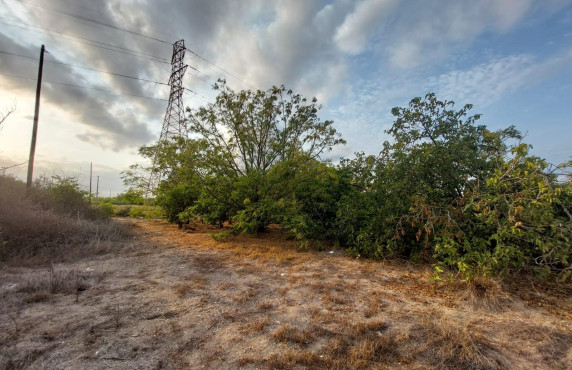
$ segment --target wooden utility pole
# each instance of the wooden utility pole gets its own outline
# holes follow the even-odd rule
[[[33,178],[33,171],[36,143],[38,125],[40,102],[40,98],[41,88],[43,69],[43,65],[45,48],[42,43],[41,47],[39,67],[37,83],[36,97],[34,118],[30,152],[28,164],[27,181],[26,185],[28,189],[32,186]]]
[[[98,198],[99,194],[99,175],[97,176],[96,195],[96,204],[99,204]]]
[[[92,202],[92,162],[90,162],[90,176],[89,193],[89,203],[91,206]]]

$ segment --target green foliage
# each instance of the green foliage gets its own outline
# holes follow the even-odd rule
[[[304,187],[313,181],[309,169],[318,166],[324,172],[328,166],[331,172],[336,172],[331,166],[319,162],[318,158],[333,146],[344,142],[333,127],[333,121],[321,121],[316,114],[320,108],[315,99],[310,101],[282,87],[275,87],[267,91],[232,91],[223,80],[219,80],[214,87],[220,93],[214,103],[189,112],[190,131],[194,134],[192,139],[178,139],[139,149],[142,155],[154,161],[157,171],[167,175],[156,191],[156,202],[164,209],[169,221],[176,222],[196,216],[207,223],[221,225],[225,222],[231,222],[236,231],[251,233],[261,232],[271,223],[283,223],[287,220],[294,232],[305,234],[312,228],[322,227],[318,219],[325,213],[308,204],[312,196]],[[142,167],[133,167],[123,176],[130,185],[141,183],[146,176],[141,174]],[[297,215],[301,212],[312,222],[308,228]],[[335,205],[331,202],[328,210],[330,218],[335,216]]]
[[[543,160],[528,155],[528,146],[520,143],[511,149],[512,157],[499,162],[493,174],[467,194],[464,201],[462,217],[455,226],[464,232],[457,238],[453,238],[450,231],[443,243],[437,243],[435,249],[436,255],[444,264],[456,265],[463,274],[470,275],[476,272],[482,275],[499,274],[533,265],[560,273],[559,278],[563,280],[569,279],[568,271],[572,265],[572,219],[566,214],[567,210],[566,202],[570,200],[570,184],[558,184],[556,175],[550,173],[548,164]]]
[[[164,217],[164,212],[160,207],[154,206],[132,206],[129,212],[129,217],[133,218],[156,219],[160,219]]]
[[[110,202],[114,204],[133,205],[141,205],[145,204],[145,199],[143,196],[144,192],[141,190],[135,188],[131,188],[124,192],[125,193],[120,194],[115,197],[110,199]]]
[[[227,231],[223,231],[216,233],[212,233],[211,236],[215,241],[224,242],[228,241],[229,240],[234,236],[236,236],[236,232],[235,232],[232,230],[225,230]]]
[[[86,200],[87,193],[80,188],[77,178],[69,177],[54,176],[50,177],[40,176],[34,183],[30,194],[34,202],[40,204],[42,208],[54,210],[61,213],[70,214],[78,213],[83,214],[88,213],[90,209],[88,202]]]
[[[139,149],[141,154],[155,163],[154,169],[133,167],[124,174],[127,183],[142,190],[151,169],[166,175],[156,191],[155,201],[164,211],[168,221],[179,222],[194,218],[219,226],[226,222],[232,225],[233,232],[259,233],[271,224],[279,224],[300,242],[302,250],[322,240],[336,241],[354,255],[378,259],[396,256],[433,263],[437,279],[454,269],[467,279],[535,268],[550,277],[556,276],[561,280],[572,280],[572,215],[572,184],[558,177],[571,163],[553,169],[542,159],[531,156],[518,131],[513,126],[494,132],[477,123],[480,115],[469,115],[471,104],[456,110],[452,101],[440,101],[432,94],[411,100],[408,107],[394,108],[395,123],[387,132],[393,139],[384,143],[381,152],[375,156],[357,152],[353,159],[344,159],[336,166],[320,160],[321,154],[344,142],[329,121],[320,121],[317,116],[320,106],[279,86],[266,91],[232,91],[223,80],[213,86],[220,92],[214,103],[189,112],[191,139],[180,138]],[[212,236],[219,241],[231,234],[224,232]]]
[[[109,202],[104,202],[99,204],[94,208],[105,217],[113,217],[115,214],[115,209],[113,204]]]
[[[394,108],[392,112],[397,118],[389,132],[395,138],[392,143],[386,142],[380,155],[376,157],[359,154],[355,159],[342,162],[341,166],[351,177],[354,192],[341,198],[338,211],[340,229],[350,252],[356,255],[378,258],[397,254],[402,256],[436,262],[436,273],[443,273],[445,267],[456,268],[464,278],[471,279],[480,276],[497,275],[536,266],[560,275],[561,280],[568,278],[571,267],[571,220],[568,210],[570,206],[570,185],[561,183],[545,161],[528,154],[528,146],[519,142],[521,136],[513,127],[493,132],[476,124],[479,115],[467,117],[470,104],[455,112],[452,102],[438,101],[432,93],[423,98],[413,99],[408,108]],[[567,165],[561,165],[557,170],[562,171]]]
[[[166,186],[165,183],[161,185],[166,187],[166,190],[159,189],[159,194],[156,199],[156,204],[164,210],[166,218],[169,222],[180,222],[179,215],[189,207],[192,206],[198,197],[199,191],[190,184],[181,183],[171,186]]]
[[[120,217],[128,217],[132,207],[128,205],[115,205],[114,210],[114,212],[115,216]]]

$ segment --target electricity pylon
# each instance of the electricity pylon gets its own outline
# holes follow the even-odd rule
[[[170,80],[169,78],[170,91],[169,100],[159,140],[158,145],[170,141],[175,138],[180,137],[187,138],[187,129],[185,119],[183,100],[184,87],[182,83],[185,72],[188,66],[183,63],[186,49],[184,44],[184,40],[179,40],[173,44],[173,53],[171,61],[172,66]],[[160,181],[164,174],[160,168],[157,168],[157,152],[153,160],[153,166],[149,181],[149,192],[153,191]]]

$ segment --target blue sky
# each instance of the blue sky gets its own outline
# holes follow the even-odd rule
[[[262,88],[283,84],[307,96],[316,96],[324,106],[320,117],[332,120],[349,143],[332,151],[331,158],[350,157],[356,150],[376,154],[387,137],[383,131],[392,124],[391,107],[406,105],[410,99],[434,91],[440,99],[454,100],[458,106],[473,103],[473,113],[484,114],[480,122],[496,130],[513,124],[528,135],[525,141],[534,146],[534,153],[555,164],[572,159],[572,0],[336,0],[332,1],[228,0],[202,1],[98,0],[0,0],[0,51],[36,57],[43,42],[50,53],[47,60],[108,71],[160,82],[168,81],[169,65],[73,41],[72,35],[170,60],[170,43],[182,38],[200,58],[188,53],[186,62],[200,72],[197,79],[188,72],[184,83],[199,95],[185,94],[185,104],[194,107],[207,103],[214,95],[209,86],[221,76],[235,89]],[[100,175],[103,194],[123,191],[119,173],[133,163],[140,162],[136,147],[157,141],[166,105],[163,101],[131,97],[125,93],[166,100],[169,89],[160,85],[48,62],[44,72],[44,80],[99,88],[119,95],[111,95],[95,90],[44,83],[35,173],[77,175],[86,187],[90,162],[94,162],[94,174]],[[32,119],[37,60],[0,53],[0,113],[15,102],[17,109],[0,131],[0,168],[27,160]],[[163,40],[163,43],[71,16],[80,16]],[[25,166],[12,168],[8,172],[24,178]]]

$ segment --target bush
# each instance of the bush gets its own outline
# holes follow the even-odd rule
[[[133,206],[129,212],[129,217],[133,218],[156,219],[164,218],[164,214],[161,208],[156,206]]]
[[[40,205],[45,210],[51,210],[69,216],[91,216],[93,212],[86,199],[87,192],[82,191],[76,178],[70,177],[53,176],[50,178],[42,176],[36,179],[30,191],[30,197],[33,202]]]
[[[104,202],[97,205],[95,208],[102,216],[107,218],[112,217],[115,215],[115,208],[112,203],[108,202]]]
[[[397,118],[389,132],[395,138],[392,144],[385,142],[383,150],[378,157],[359,155],[354,160],[342,162],[342,169],[351,175],[352,193],[341,198],[338,209],[339,227],[351,254],[379,258],[395,255],[435,262],[437,277],[446,267],[456,269],[466,279],[472,280],[480,276],[502,275],[528,268],[542,268],[546,276],[556,276],[561,280],[572,279],[572,218],[570,214],[570,184],[561,183],[545,161],[528,154],[528,146],[518,141],[510,146],[510,140],[520,140],[520,134],[512,127],[494,132],[475,124],[479,116],[466,117],[471,105],[455,111],[451,102],[437,100],[433,94],[414,99],[408,108],[394,108],[393,113]],[[562,172],[571,162],[556,168]]]
[[[512,149],[513,157],[499,162],[493,174],[487,178],[485,183],[479,184],[463,198],[462,207],[451,210],[450,214],[455,215],[453,221],[442,230],[441,237],[435,245],[435,255],[442,265],[454,266],[466,277],[496,275],[532,266],[555,272],[561,281],[572,280],[572,220],[563,211],[568,209],[564,205],[572,195],[570,185],[559,184],[555,175],[549,175],[548,163],[538,158],[528,156],[528,146],[521,144]]]
[[[109,251],[114,248],[129,235],[126,228],[122,225],[105,219],[88,219],[74,215],[69,217],[45,208],[47,203],[39,205],[33,202],[31,198],[26,198],[26,191],[25,184],[17,180],[4,176],[0,176],[0,233],[0,261],[15,261],[23,263],[48,263],[52,261],[66,260]],[[46,196],[41,199],[47,201]]]
[[[115,216],[120,217],[129,217],[130,212],[132,207],[131,206],[123,205],[118,205],[114,207],[114,210]]]

